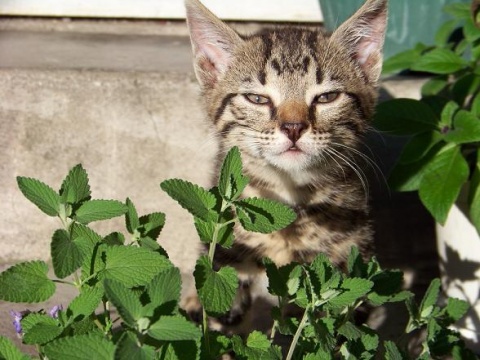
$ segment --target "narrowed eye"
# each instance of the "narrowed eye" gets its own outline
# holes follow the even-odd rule
[[[338,92],[327,92],[329,93],[324,93],[319,95],[314,98],[314,103],[319,104],[321,104],[330,103],[334,101],[339,97],[340,93]]]
[[[268,97],[256,94],[244,94],[245,98],[250,102],[254,104],[263,105],[267,105],[271,103],[271,101]]]

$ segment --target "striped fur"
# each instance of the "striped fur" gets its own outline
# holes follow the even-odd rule
[[[383,42],[386,19],[386,0],[370,0],[348,21],[332,34],[307,29],[285,28],[266,30],[250,36],[240,36],[217,18],[197,0],[186,0],[187,16],[195,59],[195,70],[201,86],[207,113],[219,141],[218,166],[225,153],[234,145],[240,148],[246,174],[251,180],[243,195],[271,198],[292,206],[298,214],[297,220],[286,229],[272,234],[255,234],[236,228],[236,242],[231,250],[218,249],[216,263],[234,265],[246,280],[262,272],[260,259],[267,256],[280,266],[292,261],[309,262],[320,252],[326,253],[334,263],[340,266],[344,264],[352,245],[357,245],[366,258],[371,254],[372,233],[368,216],[368,189],[364,173],[366,158],[360,151],[363,136],[369,127],[369,119],[373,113],[377,95],[377,82],[380,74]]]

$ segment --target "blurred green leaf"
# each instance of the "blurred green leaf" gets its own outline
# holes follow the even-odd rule
[[[453,73],[462,69],[467,65],[466,61],[461,57],[454,52],[450,50],[437,48],[421,56],[419,60],[412,66],[412,70],[419,71],[428,72],[434,74],[448,74]]]

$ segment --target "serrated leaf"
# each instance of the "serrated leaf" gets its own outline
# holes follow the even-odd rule
[[[124,204],[118,201],[114,200],[90,200],[85,202],[76,210],[73,218],[77,221],[82,224],[87,224],[91,222],[110,219],[115,217],[124,215],[128,209]]]
[[[127,211],[126,214],[126,227],[128,231],[130,234],[134,234],[135,229],[137,229],[140,225],[137,211],[132,201],[128,198],[126,200]]]
[[[136,323],[142,316],[142,305],[139,299],[132,290],[129,289],[121,283],[115,280],[109,279],[105,279],[104,284],[103,283],[106,296],[116,308],[124,322],[132,328],[135,328]]]
[[[440,290],[441,284],[440,279],[435,279],[431,281],[431,282],[428,288],[420,305],[419,311],[421,317],[428,317],[433,310],[433,308],[437,302]]]
[[[90,228],[84,225],[77,223],[73,223],[71,227],[71,235],[72,239],[83,238],[88,239],[92,249],[95,245],[96,245],[102,242],[102,237]]]
[[[437,128],[438,119],[436,115],[428,105],[421,101],[410,99],[394,99],[378,104],[374,118],[374,126],[387,134],[396,135],[410,135],[433,130]]]
[[[17,182],[20,190],[26,198],[38,207],[41,211],[50,216],[57,216],[59,213],[60,201],[60,197],[52,188],[40,181],[36,179],[29,178],[17,176]]]
[[[203,256],[198,259],[194,272],[195,282],[200,300],[205,310],[212,315],[221,315],[227,312],[231,307],[237,291],[238,283],[237,273],[234,268],[227,266],[222,268],[217,272],[212,269],[212,265],[207,256]]]
[[[266,335],[259,331],[254,331],[249,334],[249,335],[247,339],[246,344],[249,348],[258,349],[266,351],[273,345]]]
[[[155,339],[163,341],[199,341],[202,334],[199,328],[191,322],[180,316],[162,316],[159,320],[151,325],[148,331],[148,334]]]
[[[181,287],[182,282],[179,268],[173,267],[163,271],[153,278],[153,280],[148,284],[147,289],[151,302],[158,308],[166,305],[170,306],[170,311],[176,308],[180,299]]]
[[[421,56],[419,60],[411,67],[412,70],[419,71],[423,71],[435,74],[448,74],[453,73],[462,69],[467,65],[464,59],[451,50],[439,48],[437,48]]]
[[[149,214],[139,217],[139,225],[137,228],[141,235],[141,239],[149,239],[153,241],[156,241],[162,230],[165,224],[165,220],[166,218],[164,213],[158,212],[153,213]]]
[[[120,246],[125,244],[125,236],[121,233],[117,232],[113,232],[104,237],[103,242],[104,243],[110,246]]]
[[[347,322],[341,325],[337,330],[339,334],[343,336],[347,339],[350,340],[360,339],[363,333],[359,328],[352,323],[347,321]]]
[[[54,360],[58,359],[79,360],[92,360],[92,354],[95,354],[95,360],[110,360],[113,358],[115,350],[115,345],[103,337],[96,335],[85,334],[87,335],[79,335],[71,337],[64,337],[49,343],[44,346],[43,351],[48,358]]]
[[[137,338],[133,334],[129,332],[125,332],[120,339],[117,344],[114,357],[115,360],[150,360],[155,358],[155,348],[147,345],[141,345]]]
[[[22,353],[15,345],[11,340],[3,336],[0,336],[0,359],[3,360],[26,360],[30,359],[30,357]]]
[[[161,183],[160,186],[167,194],[179,203],[179,204],[193,215],[200,218],[205,221],[215,220],[216,216],[211,210],[213,209],[217,202],[215,195],[200,187],[190,182],[178,179],[170,179],[172,180],[167,180]]]
[[[400,293],[403,282],[403,273],[398,270],[386,270],[377,274],[370,278],[371,281],[373,281],[374,285],[371,292],[368,294],[368,298],[371,303],[375,306],[379,306],[394,299],[396,294]]]
[[[71,240],[68,232],[62,229],[60,229],[55,231],[52,238],[51,249],[52,263],[55,274],[58,278],[63,279],[73,273],[80,268],[90,248],[89,240],[78,236],[75,240]]]
[[[194,221],[195,227],[200,238],[202,242],[208,243],[212,243],[217,224],[221,224],[228,220],[222,218],[222,223],[218,223],[217,221],[204,221],[196,217],[195,217]],[[229,248],[233,245],[234,239],[233,228],[234,230],[234,223],[229,223],[228,225],[224,225],[219,227],[217,237],[217,243],[225,248]]]
[[[48,315],[35,313],[31,313],[24,317],[21,321],[22,328],[24,333],[23,342],[27,344],[45,344],[59,336],[63,330],[58,321]]]
[[[242,175],[242,163],[239,148],[234,146],[227,154],[222,165],[218,186],[220,193],[229,200],[236,200],[241,194],[248,183],[248,178]]]
[[[462,154],[459,146],[448,147],[443,150],[433,158],[426,168],[419,187],[419,193],[421,201],[429,211],[440,224],[444,224],[446,220],[449,210],[457,198],[464,183],[468,180],[469,172],[468,164]]]
[[[460,110],[455,116],[454,121],[454,128],[447,132],[444,137],[446,141],[458,144],[477,142],[480,141],[480,120],[473,114],[469,112],[464,110]]]
[[[352,305],[354,301],[360,298],[365,295],[370,291],[374,284],[372,281],[366,279],[358,278],[346,278],[343,282],[341,286],[343,292],[329,301],[329,305],[335,307],[343,307],[347,306]]]
[[[91,194],[90,189],[88,175],[82,165],[78,164],[70,170],[67,176],[64,180],[61,187],[60,192],[61,199],[65,203],[76,204],[89,199]]]
[[[80,294],[73,299],[69,305],[67,311],[67,315],[72,317],[72,319],[76,319],[78,317],[87,317],[93,313],[96,310],[100,303],[103,295],[103,291],[99,288],[82,288]]]
[[[119,281],[125,286],[130,288],[136,286],[146,285],[160,272],[171,267],[171,262],[163,256],[143,248],[135,247],[118,246],[107,248],[105,252],[105,267],[101,272],[101,276],[105,279],[110,279]]]
[[[404,360],[405,358],[400,351],[397,346],[393,341],[386,341],[384,342],[385,350],[385,359],[388,360]]]
[[[477,151],[477,161],[473,170],[473,174],[470,182],[468,198],[469,211],[470,219],[475,227],[478,233],[480,234],[480,151]]]
[[[161,355],[160,359],[163,360],[200,360],[199,351],[200,351],[198,342],[192,341],[177,341],[173,342],[168,342],[161,346],[158,351]],[[212,358],[207,358],[209,360]]]
[[[34,303],[48,300],[55,293],[55,283],[47,277],[48,267],[46,263],[42,261],[32,261],[17,264],[9,268],[0,274],[0,289],[3,289],[0,293],[0,299],[12,302],[21,302]]]
[[[447,304],[445,308],[447,314],[449,318],[449,323],[453,323],[459,320],[466,314],[470,307],[470,306],[466,301],[454,298],[448,298]]]
[[[248,198],[235,202],[235,206],[240,223],[245,230],[263,233],[269,233],[280,230],[291,224],[296,218],[296,213],[291,208],[276,201],[256,198]]]

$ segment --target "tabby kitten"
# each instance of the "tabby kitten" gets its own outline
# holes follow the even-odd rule
[[[201,87],[207,113],[219,141],[218,167],[226,152],[233,146],[238,146],[241,152],[245,172],[251,181],[243,195],[269,198],[280,201],[294,208],[297,214],[297,220],[286,229],[270,234],[251,233],[236,227],[236,241],[231,249],[217,249],[215,260],[217,266],[230,265],[236,268],[243,282],[242,291],[247,291],[255,277],[264,277],[261,257],[269,257],[279,266],[291,262],[310,262],[320,252],[326,253],[337,266],[344,266],[352,245],[357,245],[365,258],[372,252],[372,232],[369,220],[368,193],[360,161],[365,157],[360,153],[362,137],[369,128],[369,119],[373,113],[377,95],[377,85],[381,70],[383,46],[387,12],[387,0],[367,0],[363,7],[331,35],[319,29],[282,28],[266,30],[250,36],[240,35],[215,16],[197,0],[186,0],[187,18],[193,48],[195,72]],[[239,299],[249,299],[248,295],[240,294]],[[237,312],[242,305],[236,304]]]

